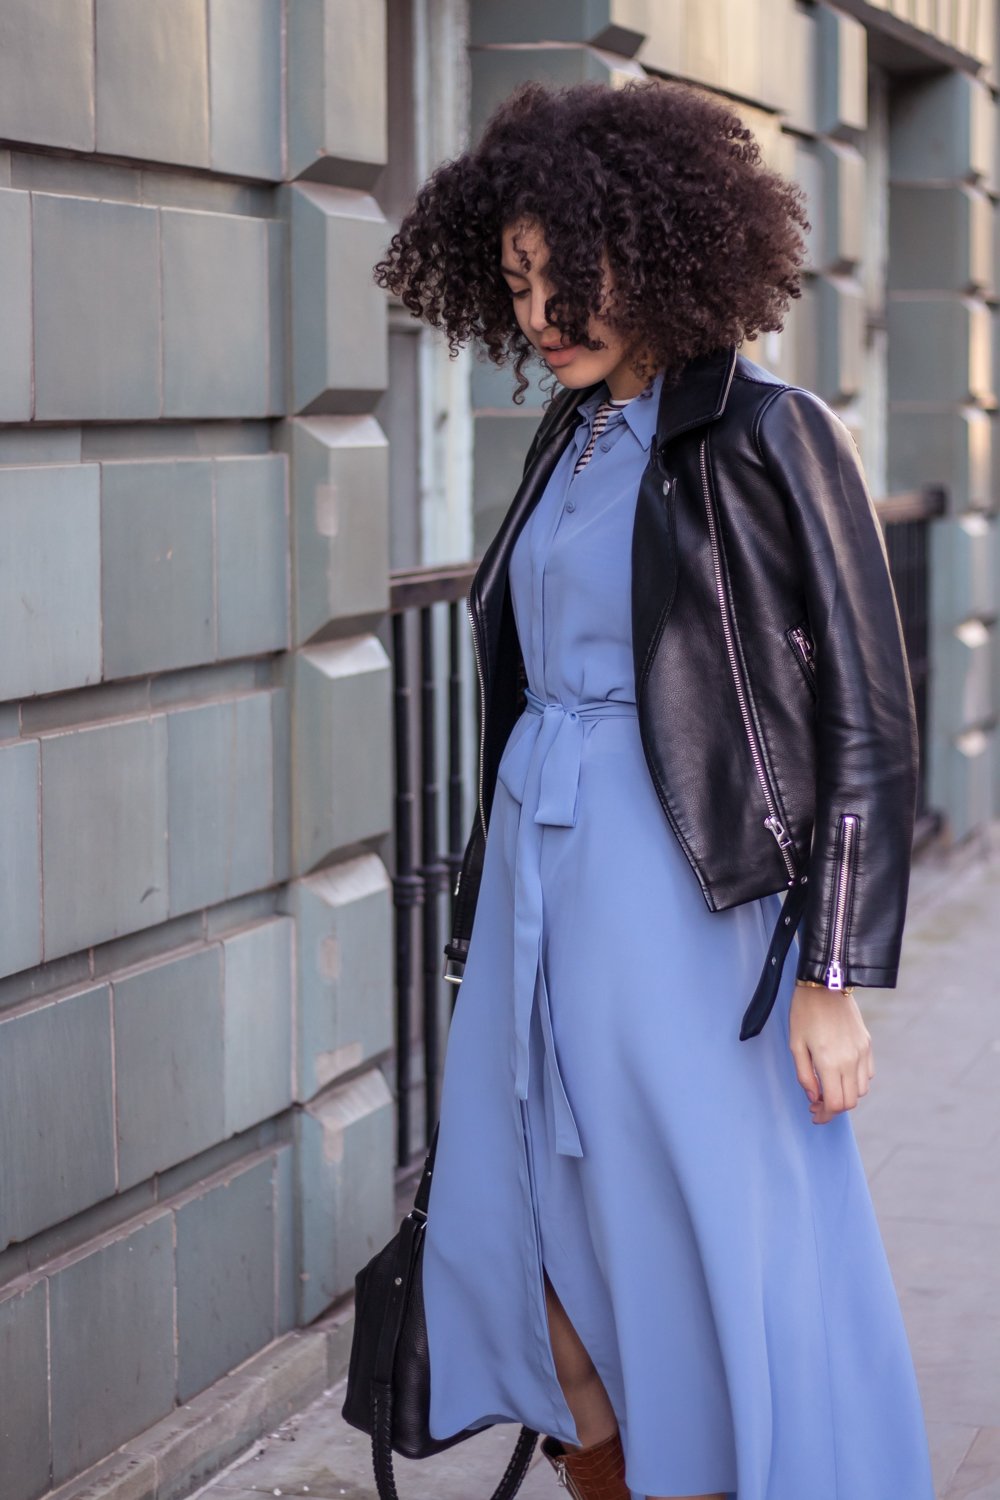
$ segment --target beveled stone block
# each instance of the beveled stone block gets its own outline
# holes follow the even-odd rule
[[[295,1183],[294,1146],[286,1145],[277,1150],[275,1157],[275,1241],[277,1288],[277,1306],[276,1337],[295,1327],[296,1313],[296,1290],[298,1282],[298,1271],[295,1242],[295,1212],[294,1193]]]
[[[976,728],[951,739],[932,742],[930,764],[930,801],[932,806],[942,809],[946,815],[948,836],[956,843],[986,824],[993,814],[997,767],[996,733]]]
[[[178,1399],[183,1403],[249,1357],[275,1336],[275,1270],[273,1160],[268,1156],[205,1191],[196,1193],[176,1208],[177,1265]]]
[[[681,43],[685,30],[685,0],[661,0],[657,7],[639,6],[629,0],[602,0],[596,4],[581,0],[557,0],[542,7],[530,0],[487,0],[472,7],[469,19],[471,44],[476,47],[544,42],[581,42],[631,56],[645,40],[646,46],[643,56],[646,66],[681,71]],[[675,40],[675,50],[666,55],[662,49]]]
[[[268,224],[263,218],[161,209],[163,280],[164,412],[169,417],[258,417],[269,413],[269,327]]]
[[[860,283],[847,278],[825,276],[816,279],[815,289],[818,320],[817,393],[834,405],[850,399],[860,391],[862,382],[862,358],[864,347],[864,299]]]
[[[256,925],[223,941],[224,989],[224,1062],[225,1133],[227,1137],[282,1112],[292,1101],[292,1044],[293,922],[281,918]]]
[[[818,110],[816,124],[820,134],[847,140],[855,138],[867,128],[867,33],[862,21],[821,4],[817,9]]]
[[[373,853],[346,860],[287,888],[284,900],[295,921],[297,994],[297,1099],[305,1103],[339,1076],[392,1046],[392,942],[393,912],[391,884],[382,862]]]
[[[145,160],[208,167],[210,163],[208,131],[208,75],[205,0],[145,0],[138,6],[131,0],[96,0],[97,151]]]
[[[35,345],[35,417],[46,420],[131,420],[160,416],[160,311],[158,210],[149,206],[34,193],[33,198]]]
[[[282,0],[208,0],[209,70],[211,108],[211,159],[214,170],[278,181],[282,176],[281,62],[282,58]],[[247,100],[253,100],[253,109],[247,109]]]
[[[948,70],[913,78],[897,86],[890,126],[890,180],[910,183],[949,180],[972,181],[989,178],[993,169],[992,129],[994,122],[988,93],[983,85],[961,70]]]
[[[488,117],[519,83],[529,80],[537,80],[549,86],[559,87],[590,79],[610,84],[627,76],[642,78],[646,76],[639,63],[625,59],[617,60],[611,54],[573,45],[538,48],[471,49],[470,57],[471,93],[470,104],[469,139],[474,143],[478,140]]]
[[[99,468],[91,464],[50,465],[0,469],[0,637],[5,645],[0,660],[0,700],[21,699],[96,683],[101,678],[101,586]]]
[[[4,0],[2,44],[0,48],[0,140],[60,147],[83,152],[94,150],[94,51],[93,0],[60,0],[54,5],[32,0]]]
[[[170,915],[221,902],[271,884],[273,877],[273,828],[271,812],[272,761],[270,695],[264,692],[173,710],[168,716],[168,770]]]
[[[964,184],[890,185],[890,251],[887,267],[889,291],[929,290],[965,293],[990,290],[993,285],[994,226],[995,208],[983,190]]]
[[[42,739],[42,838],[46,960],[162,922],[168,915],[167,884],[166,725],[162,715],[150,719],[128,720],[47,736]]]
[[[375,285],[370,271],[388,243],[389,228],[374,198],[364,192],[302,183],[290,192],[291,267],[290,271],[291,361],[292,409],[301,414],[365,410],[387,383],[386,294]]]
[[[66,1219],[116,1192],[116,1170],[112,1081],[110,1000],[107,985],[100,985],[33,1009],[0,1016],[0,1132],[5,1146],[0,1154],[0,1249],[14,1240],[27,1240],[42,1229]]]
[[[387,831],[391,825],[391,755],[390,662],[378,638],[369,634],[299,651],[293,661],[293,863],[296,874],[306,874],[339,849]]]
[[[224,1104],[222,1087],[223,1061],[222,953],[217,945],[189,952],[116,979],[113,984],[116,1093],[117,1097],[120,1188],[128,1187],[193,1156],[223,1139]]]
[[[990,616],[996,612],[1000,591],[1000,525],[995,516],[969,513],[962,515],[943,517],[932,522],[929,531],[929,554],[930,616],[939,628],[949,632],[970,616]]]
[[[39,746],[37,741],[14,741],[0,745],[0,805],[4,810],[4,835],[0,843],[0,974],[13,974],[37,965],[41,959],[41,906],[39,826]]]
[[[824,214],[823,236],[821,240],[823,265],[825,270],[848,275],[862,260],[864,251],[865,177],[864,158],[856,147],[832,141],[820,141],[816,147],[823,178]]]
[[[372,416],[299,419],[285,425],[284,440],[290,443],[295,641],[305,643],[335,620],[385,611],[388,605],[388,449],[384,432]]]
[[[939,723],[956,734],[986,723],[992,718],[993,711],[997,658],[995,626],[972,616],[952,629],[935,631],[934,662],[940,677],[935,696]]]
[[[820,42],[816,7],[806,8],[792,2],[784,6],[783,24],[778,32],[781,46],[780,55],[786,60],[785,66],[773,70],[774,86],[777,96],[776,102],[782,111],[786,125],[807,134],[815,134],[819,129],[819,101],[816,83],[819,68],[818,53]]]
[[[31,280],[30,194],[0,187],[0,258],[4,271],[0,284],[0,326],[4,331],[3,346],[0,350],[0,422],[28,422],[32,413],[32,339]],[[0,46],[0,60],[4,49]]]
[[[993,395],[993,317],[988,305],[969,297],[893,297],[888,303],[889,349],[889,381],[894,401],[953,402],[957,404],[973,402],[989,404]]]
[[[937,411],[889,411],[889,482],[892,489],[918,488],[927,483],[943,484],[948,488],[952,511],[959,512],[968,508],[987,508],[992,501],[993,416],[982,410],[968,406]]]
[[[50,1276],[51,1391],[53,1480],[58,1485],[166,1414],[174,1405],[174,1259],[172,1215],[165,1211],[127,1233],[76,1259]]]
[[[106,678],[124,677],[205,663],[215,658],[212,465],[208,459],[109,463],[102,466],[102,585],[104,624],[104,669]]]
[[[386,0],[301,0],[287,8],[287,113],[288,175],[292,178],[308,177],[355,186],[368,185],[387,159],[386,38]]]
[[[382,1073],[376,1067],[312,1101],[294,1114],[296,1153],[296,1203],[301,1261],[296,1322],[300,1325],[310,1322],[353,1285],[356,1272],[393,1233],[394,1204],[393,1195],[394,1114],[392,1097]]]
[[[289,641],[288,602],[289,544],[287,506],[287,465],[283,454],[216,459],[214,467],[216,519],[216,578],[218,617],[218,654],[221,659],[262,654],[286,649]]]
[[[29,1288],[0,1296],[0,1390],[5,1398],[0,1403],[0,1494],[15,1500],[41,1495],[48,1487],[50,1444],[48,1399],[48,1350],[46,1288],[44,1280],[38,1280]]]
[[[819,143],[796,138],[793,153],[793,178],[805,194],[807,215],[811,227],[804,235],[807,251],[803,269],[808,272],[822,271],[827,265],[829,237],[827,228],[828,206],[828,195],[823,161],[819,152]]]

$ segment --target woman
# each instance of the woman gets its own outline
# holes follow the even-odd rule
[[[853,985],[895,985],[909,874],[916,754],[912,697],[885,553],[853,441],[823,402],[737,353],[741,340],[777,327],[797,286],[808,224],[798,189],[764,167],[751,134],[725,105],[690,87],[521,86],[493,115],[477,147],[441,167],[420,191],[375,276],[456,344],[472,336],[525,387],[524,365],[540,357],[561,385],[527,454],[522,483],[469,591],[483,708],[476,818],[463,859],[446,974],[462,982],[449,1036],[423,1265],[434,1437],[508,1420],[545,1432],[542,1449],[572,1493],[585,1499],[933,1500],[926,1439],[913,1365],[848,1113],[869,1090],[873,1053]]]

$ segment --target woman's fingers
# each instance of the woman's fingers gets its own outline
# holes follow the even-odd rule
[[[820,1087],[809,1051],[802,1043],[792,1047],[797,1079],[812,1104],[819,1098]]]
[[[821,1069],[820,1075],[822,1084],[822,1091],[827,1110],[832,1113],[838,1113],[846,1107],[845,1100],[844,1079],[839,1068],[828,1066]]]

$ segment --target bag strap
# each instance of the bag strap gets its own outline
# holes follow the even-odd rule
[[[390,1385],[372,1382],[372,1443],[373,1465],[380,1500],[400,1500],[395,1481],[391,1441],[392,1419],[392,1391]],[[538,1431],[522,1426],[508,1465],[490,1500],[513,1500],[525,1477],[537,1442]]]
[[[394,1277],[382,1322],[371,1386],[372,1414],[371,1426],[373,1466],[380,1500],[400,1500],[395,1482],[391,1437],[393,1401],[392,1388],[392,1369],[410,1291],[408,1277],[414,1263],[413,1242],[426,1221],[431,1179],[439,1129],[439,1122],[435,1126],[411,1212],[403,1220]],[[490,1500],[513,1500],[525,1477],[538,1437],[538,1432],[523,1425],[508,1466]]]

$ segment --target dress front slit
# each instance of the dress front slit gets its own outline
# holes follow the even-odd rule
[[[654,432],[663,376],[616,409],[603,385],[579,404],[575,431],[513,546],[508,577],[528,691],[499,761],[471,942],[450,1025],[423,1259],[423,1288],[431,1373],[430,1430],[434,1438],[499,1422],[521,1423],[576,1447],[580,1437],[557,1376],[546,1307],[545,1272],[604,1383],[620,1429],[632,1497],[722,1493],[730,1500],[934,1500],[926,1436],[913,1363],[849,1114],[814,1126],[789,1048],[789,1012],[799,945],[793,938],[771,1016],[760,1035],[741,1043],[738,1030],[782,907],[780,894],[713,913],[657,799],[640,740],[631,649],[631,536],[635,502]]]

